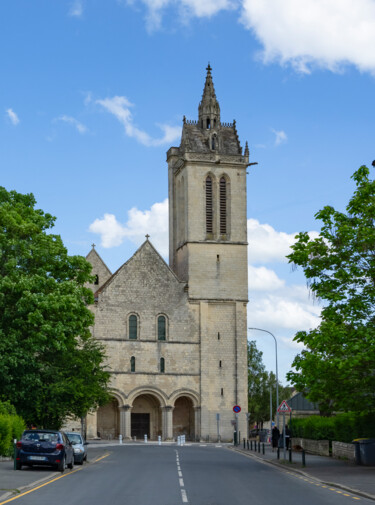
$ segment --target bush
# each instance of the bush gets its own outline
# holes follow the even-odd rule
[[[8,402],[0,402],[0,456],[9,456],[13,454],[13,440],[20,438],[25,428],[24,420],[16,414],[15,408]]]
[[[331,417],[311,416],[306,418],[292,419],[291,424],[292,436],[296,437],[305,438],[316,440],[322,440],[337,441],[349,443],[356,438],[375,438],[375,413],[342,413]]]

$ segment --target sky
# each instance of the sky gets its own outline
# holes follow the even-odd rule
[[[0,12],[0,182],[6,189],[35,195],[38,208],[57,216],[54,232],[60,234],[70,254],[88,255],[92,242],[112,272],[128,259],[150,233],[150,240],[168,262],[168,200],[166,151],[180,142],[182,118],[196,119],[209,61],[223,122],[236,121],[241,144],[249,143],[250,161],[259,163],[249,168],[248,182],[249,297],[248,326],[273,332],[278,342],[279,379],[285,384],[285,376],[301,347],[292,340],[296,332],[318,326],[321,306],[311,298],[302,271],[293,269],[286,258],[298,232],[307,230],[315,237],[321,227],[313,215],[327,204],[343,211],[355,187],[350,175],[361,165],[371,166],[374,151],[375,0],[32,0],[2,0]],[[248,338],[256,341],[268,370],[275,370],[275,346],[271,336],[256,330],[248,330]]]

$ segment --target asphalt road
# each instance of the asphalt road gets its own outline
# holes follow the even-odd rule
[[[315,481],[273,467],[227,449],[213,446],[178,446],[130,445],[108,447],[92,453],[91,462],[82,467],[76,466],[73,471],[66,470],[63,475],[55,474],[52,480],[33,490],[11,499],[14,504],[27,505],[181,505],[185,503],[193,505],[343,505],[358,502],[374,505],[371,500],[361,498],[341,490],[324,486]],[[38,470],[33,470],[36,480],[38,480]],[[0,505],[8,502],[3,500]]]

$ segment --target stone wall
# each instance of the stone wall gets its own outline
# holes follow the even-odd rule
[[[292,437],[292,449],[296,446],[302,447],[305,451],[311,454],[315,454],[325,456],[330,456],[329,449],[329,440],[315,440],[300,438]]]
[[[351,461],[355,461],[355,449],[354,444],[350,443],[346,443],[334,441],[332,443],[332,457],[346,459]]]

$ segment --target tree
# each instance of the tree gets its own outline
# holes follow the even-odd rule
[[[289,372],[288,377],[310,400],[319,403],[324,414],[337,410],[348,410],[363,411],[375,409],[375,218],[375,181],[369,179],[369,168],[362,166],[351,176],[356,184],[356,189],[346,208],[346,213],[339,212],[329,205],[325,207],[314,216],[323,222],[319,238],[311,239],[306,232],[298,233],[296,242],[292,247],[293,251],[288,257],[290,262],[303,269],[313,295],[324,303],[320,325],[317,329],[297,333],[294,340],[303,343],[306,348],[294,359],[295,372]]]
[[[277,408],[276,399],[276,377],[274,373],[266,371],[262,360],[263,353],[257,349],[256,341],[248,341],[248,410],[250,414],[250,423],[255,423],[260,429],[264,422],[270,420],[270,388],[272,392],[272,411],[274,417]],[[279,382],[279,395],[280,399],[288,399],[291,393],[291,388],[282,386]]]
[[[49,233],[54,224],[55,218],[39,209],[35,209],[36,202],[32,194],[23,195],[14,191],[8,192],[0,186],[0,400],[10,401],[28,425],[33,423],[43,427],[59,428],[66,416],[80,416],[108,399],[107,386],[110,376],[104,365],[105,356],[103,347],[91,337],[90,328],[93,323],[93,315],[86,306],[94,302],[92,292],[84,285],[91,280],[91,265],[81,256],[68,256],[60,236]]]

